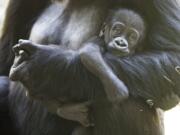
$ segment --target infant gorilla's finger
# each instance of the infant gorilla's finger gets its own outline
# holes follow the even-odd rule
[[[29,41],[31,40],[19,39],[18,43],[21,44],[31,44],[33,42]]]
[[[23,50],[29,54],[30,55],[36,51],[38,47],[37,46],[37,45],[28,40],[26,40],[20,39],[19,42],[19,44],[15,47],[19,50]]]
[[[18,44],[16,45],[15,45],[12,49],[15,54],[16,58],[19,57],[20,58],[21,56],[21,61],[23,61],[27,59],[28,59],[29,55],[28,53],[19,47],[21,45]]]
[[[18,56],[19,54],[19,44],[15,44],[17,45],[14,45],[12,49],[15,54],[15,56]]]

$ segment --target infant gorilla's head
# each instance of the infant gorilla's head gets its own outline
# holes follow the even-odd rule
[[[104,30],[104,39],[107,46],[106,47],[108,51],[109,52],[115,55],[119,56],[123,56],[128,55],[134,53],[135,49],[139,46],[141,42],[145,37],[145,25],[144,21],[140,15],[135,12],[131,10],[125,9],[117,9],[111,12],[110,12],[106,20]]]

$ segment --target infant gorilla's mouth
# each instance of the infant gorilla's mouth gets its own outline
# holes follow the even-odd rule
[[[11,80],[15,81],[20,79],[22,73],[22,77],[23,76],[22,72],[21,74],[19,73],[23,71],[23,68],[26,64],[27,58],[28,60],[29,55],[27,51],[22,49],[17,45],[13,48],[13,50],[15,54],[15,59],[13,64],[11,68],[9,76]]]

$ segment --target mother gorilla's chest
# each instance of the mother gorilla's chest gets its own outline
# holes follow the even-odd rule
[[[107,8],[103,7],[103,8],[98,5],[93,5],[81,7],[75,10],[73,8],[69,8],[68,5],[64,4],[57,3],[49,6],[43,13],[36,22],[33,27],[30,35],[30,39],[35,42],[37,43],[46,44],[59,44],[64,45],[72,49],[78,49],[82,44],[84,42],[90,38],[91,37],[99,34],[100,29],[106,15]]]

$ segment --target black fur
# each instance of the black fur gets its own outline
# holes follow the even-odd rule
[[[14,127],[11,119],[9,113],[8,102],[9,86],[9,81],[8,77],[2,76],[0,78],[0,130],[1,134],[12,135],[10,134],[16,135]]]
[[[180,24],[179,7],[175,1],[169,0],[155,0],[151,1],[143,0],[117,0],[112,3],[112,1],[96,0],[100,4],[109,5],[110,8],[118,5],[124,7],[132,8],[143,15],[149,27],[147,38],[144,46],[144,51],[127,58],[118,59],[110,54],[106,54],[104,57],[107,62],[113,69],[121,79],[125,82],[129,89],[131,94],[130,98],[117,108],[108,109],[112,106],[108,104],[94,103],[93,107],[97,108],[93,113],[98,121],[96,125],[99,130],[95,130],[95,134],[100,135],[120,134],[131,135],[162,135],[161,124],[155,108],[159,107],[165,110],[175,106],[179,100],[177,96],[180,96],[180,75],[176,72],[175,67],[180,65]],[[30,134],[35,135],[45,134],[46,135],[70,135],[74,127],[75,123],[61,119],[54,115],[47,113],[46,109],[41,106],[38,102],[27,99],[23,91],[24,88],[18,83],[13,83],[9,96],[10,106],[10,110],[15,121],[19,131],[24,135]],[[28,38],[32,25],[38,16],[49,3],[47,0],[33,0],[29,1],[21,0],[10,0],[10,3],[7,12],[3,34],[0,43],[0,75],[8,75],[10,67],[12,64],[14,56],[11,50],[11,47],[16,44],[19,38]],[[78,57],[74,57],[65,67],[61,65],[58,69],[61,73],[57,78],[55,77],[53,81],[59,84],[62,90],[73,91],[78,90],[82,95],[80,100],[86,100],[95,96],[102,96],[103,88],[99,81],[82,66]],[[67,14],[71,14],[75,10],[80,7],[88,6],[95,3],[94,1],[86,0],[78,0],[71,3],[69,8]],[[149,99],[154,102],[154,107],[150,107],[144,102]],[[64,52],[59,52],[63,63]],[[78,96],[75,91],[71,96]],[[48,74],[45,78],[48,78],[52,74]],[[107,117],[111,117],[111,121],[105,118]],[[82,93],[86,90],[85,97]],[[51,71],[51,67],[47,70]],[[46,83],[42,81],[38,80],[42,83]],[[67,80],[64,84],[64,79]]]

